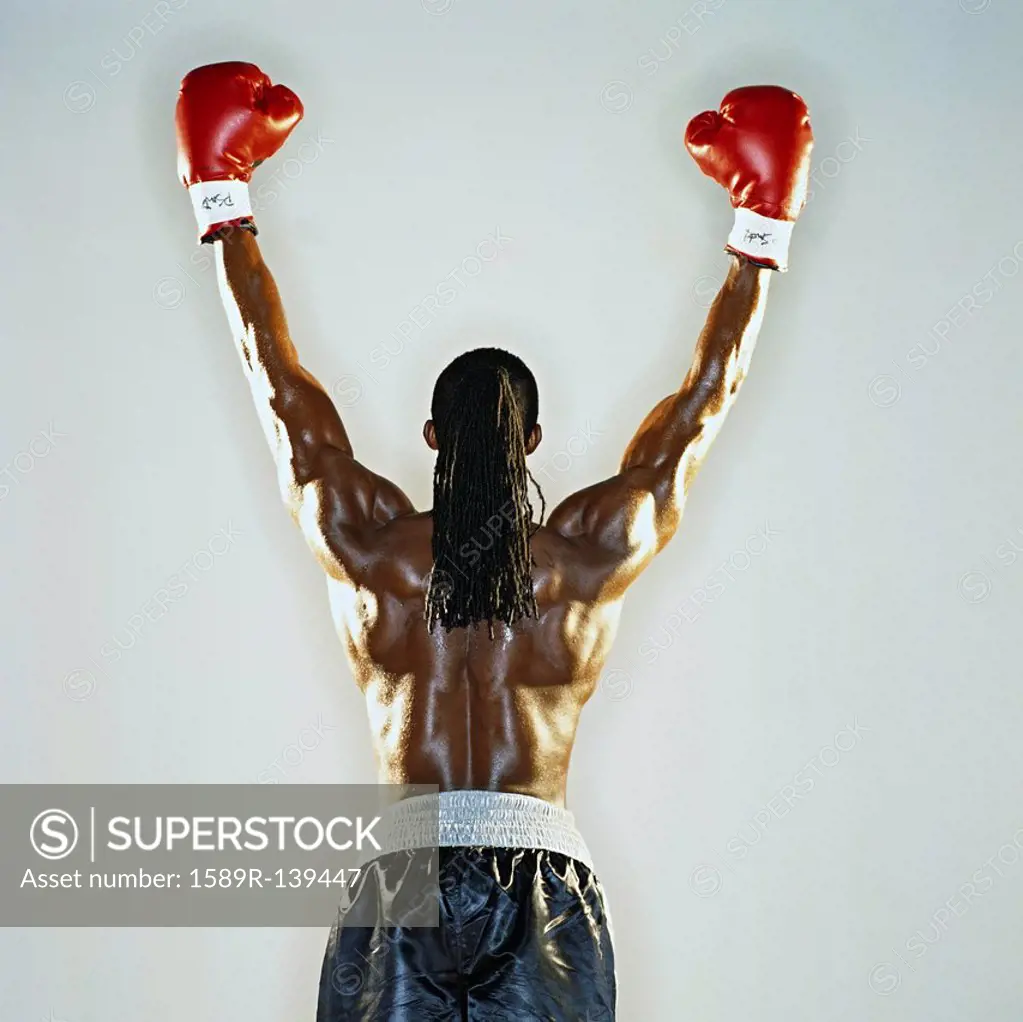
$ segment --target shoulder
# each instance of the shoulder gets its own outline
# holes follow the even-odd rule
[[[617,558],[605,548],[588,541],[585,535],[568,534],[550,525],[544,525],[534,533],[531,542],[538,596],[551,603],[581,602],[595,604],[603,599],[607,579],[613,572]]]
[[[394,516],[379,524],[365,523],[359,527],[334,530],[332,536],[335,557],[344,564],[344,581],[352,585],[405,599],[425,590],[432,564],[432,523],[429,513],[413,512]]]

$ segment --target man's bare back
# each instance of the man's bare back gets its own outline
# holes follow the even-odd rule
[[[302,367],[290,339],[276,288],[250,232],[235,229],[215,241],[222,295],[265,432],[276,460],[281,494],[328,577],[332,613],[365,699],[382,781],[513,792],[564,805],[568,767],[581,708],[594,691],[615,634],[625,591],[677,530],[687,492],[746,375],[766,301],[770,271],[737,256],[709,314],[690,369],[678,390],[657,403],[628,445],[618,473],[565,499],[530,538],[537,616],[480,628],[427,629],[426,599],[433,562],[433,515],[416,510],[404,492],[357,461],[336,408],[318,382]],[[537,448],[542,434],[537,424],[526,441],[527,455]],[[428,445],[437,448],[433,422],[423,429]]]
[[[607,566],[583,563],[578,548],[554,530],[541,526],[532,537],[534,591],[540,617],[495,625],[493,640],[486,629],[461,628],[431,634],[425,626],[425,601],[432,565],[430,513],[398,517],[378,530],[378,550],[361,585],[330,579],[329,590],[333,618],[348,652],[357,684],[365,695],[382,782],[436,784],[442,789],[475,789],[517,792],[564,806],[567,771],[580,711],[595,689],[619,620],[622,599],[599,599],[600,582]]]

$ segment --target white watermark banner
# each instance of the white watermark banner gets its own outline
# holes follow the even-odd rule
[[[409,851],[394,842],[389,826],[392,808],[405,799],[436,794],[437,786],[355,785],[0,785],[0,918],[6,926],[327,926],[344,910],[346,925],[438,925],[437,841]]]

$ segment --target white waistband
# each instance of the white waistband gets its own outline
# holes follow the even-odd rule
[[[538,848],[563,854],[593,868],[592,859],[571,812],[535,797],[512,793],[476,790],[462,790],[417,796],[399,801],[388,809],[379,832],[383,837],[383,851],[428,847],[481,846],[487,847]]]

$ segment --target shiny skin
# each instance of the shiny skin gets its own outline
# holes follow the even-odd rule
[[[534,584],[540,615],[511,627],[497,624],[493,640],[485,628],[426,631],[424,601],[431,564],[432,515],[416,509],[399,487],[356,460],[345,427],[329,396],[298,360],[275,284],[252,234],[236,228],[214,242],[222,297],[263,429],[275,460],[281,496],[328,578],[331,611],[366,703],[382,783],[438,784],[442,790],[473,788],[522,793],[564,806],[569,762],[581,709],[594,690],[614,637],[625,592],[677,530],[689,487],[745,378],[763,315],[771,272],[736,256],[699,337],[691,367],[678,388],[654,406],[627,447],[618,473],[564,499],[533,537]],[[542,436],[538,425],[526,448],[534,451]],[[426,422],[424,437],[435,448],[432,423]]]

